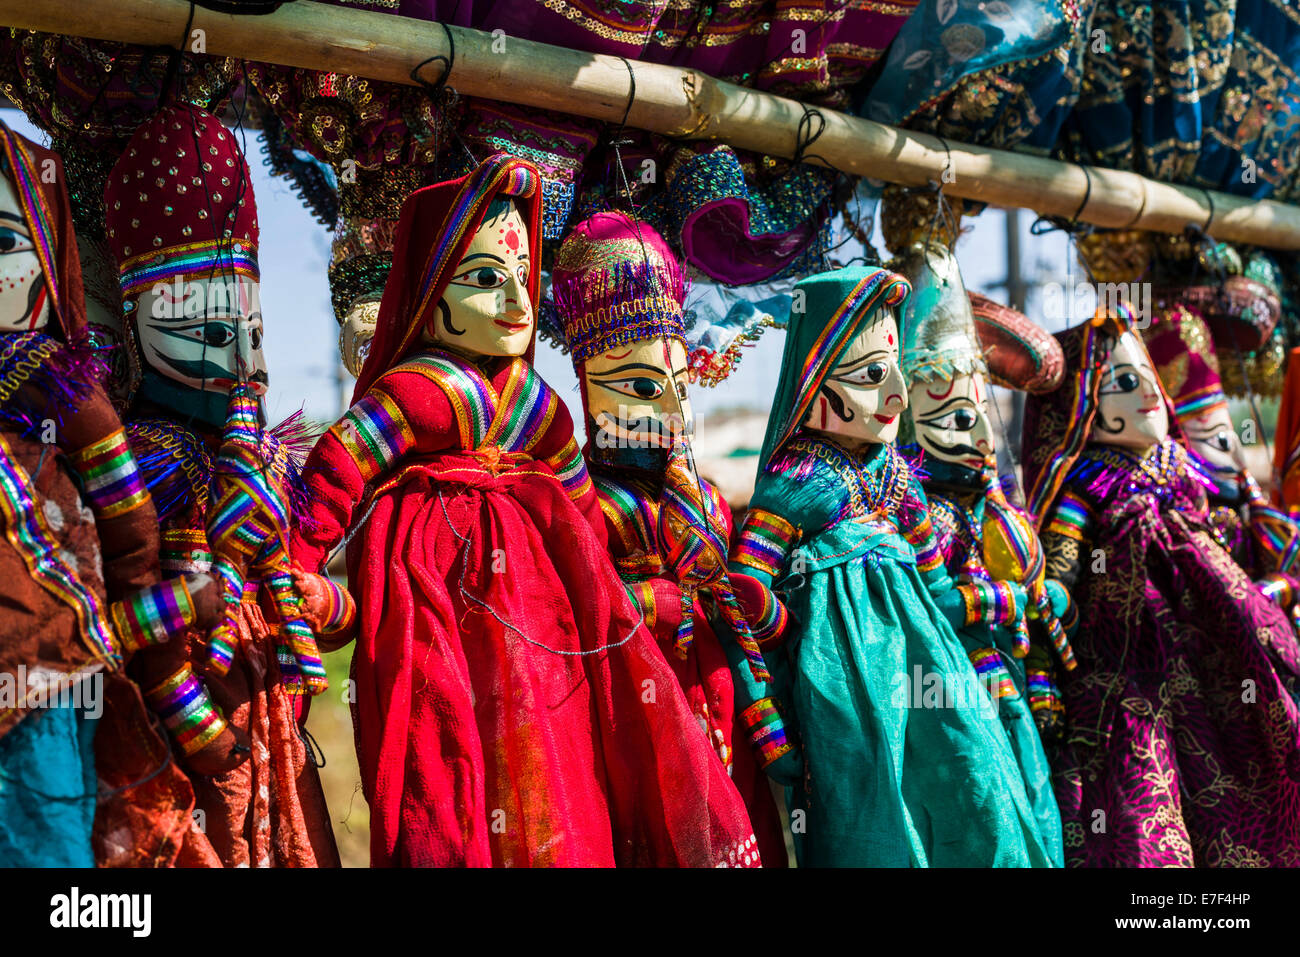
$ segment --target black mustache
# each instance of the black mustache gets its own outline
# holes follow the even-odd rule
[[[929,444],[939,451],[948,454],[969,454],[982,458],[987,454],[978,449],[966,444],[958,444],[951,446],[947,446],[933,440],[929,440]]]

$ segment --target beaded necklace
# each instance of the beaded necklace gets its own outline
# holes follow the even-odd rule
[[[802,433],[787,446],[791,452],[804,454],[825,462],[843,480],[849,496],[848,505],[849,515],[888,518],[894,515],[901,506],[910,485],[911,471],[906,461],[891,444],[883,445],[877,457],[866,463],[830,440],[812,437],[806,433]]]

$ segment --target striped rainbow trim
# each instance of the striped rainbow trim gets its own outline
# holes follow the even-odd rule
[[[3,520],[5,537],[20,555],[33,578],[50,593],[73,609],[91,649],[98,657],[115,663],[121,660],[115,646],[110,621],[98,597],[81,582],[75,569],[62,556],[62,551],[44,516],[32,496],[32,480],[19,463],[4,435],[0,433],[0,516]]]
[[[559,402],[558,397],[522,358],[516,358],[512,364],[507,382],[501,391],[496,408],[509,410],[507,415],[494,417],[485,437],[485,444],[495,445],[506,451],[528,451],[543,437],[555,415]]]
[[[174,741],[185,755],[192,755],[213,741],[228,726],[214,706],[204,687],[193,674],[190,666],[187,662],[179,671],[147,692],[146,697],[154,711],[161,717]]]
[[[257,258],[257,247],[247,240],[211,239],[167,248],[151,250],[125,260],[119,267],[119,281],[124,296],[129,296],[157,285],[188,276],[192,280],[206,279],[213,276],[226,277],[240,276],[256,282],[261,278]]]
[[[741,713],[741,720],[748,731],[751,746],[761,769],[768,767],[781,757],[793,751],[793,747],[788,741],[780,712],[774,700],[769,697],[757,700]]]
[[[414,447],[415,439],[413,431],[396,402],[380,388],[372,388],[329,430],[343,446],[356,465],[364,481],[368,482],[382,474]]]
[[[1047,531],[1082,541],[1085,537],[1091,522],[1091,510],[1085,501],[1075,493],[1066,490],[1062,495],[1047,527]]]
[[[915,550],[917,569],[924,574],[934,570],[943,564],[943,554],[928,513],[923,513],[918,520],[909,526],[901,529],[902,535]]]
[[[123,647],[131,653],[149,645],[161,644],[184,632],[194,623],[195,609],[184,578],[176,578],[144,589],[134,595],[115,603],[111,607],[112,618]]]
[[[460,431],[460,439],[465,450],[473,450],[482,447],[499,404],[497,395],[490,384],[478,371],[462,361],[443,353],[431,352],[418,354],[395,368],[389,374],[404,372],[418,374],[435,383],[447,396],[452,405]]]
[[[593,484],[584,459],[575,438],[571,437],[559,452],[545,460],[571,500],[579,501],[593,490]]]
[[[84,495],[99,519],[111,519],[125,514],[141,506],[150,499],[137,466],[124,428],[119,428],[105,438],[69,455],[70,463],[82,479]]]
[[[1197,391],[1180,395],[1173,405],[1176,418],[1181,422],[1204,415],[1210,410],[1218,406],[1227,406],[1227,399],[1220,385],[1209,385]]]
[[[616,532],[624,553],[657,551],[658,512],[656,503],[646,495],[638,494],[636,490],[605,475],[596,475],[592,478],[600,506],[608,523]]]
[[[732,561],[764,573],[773,579],[777,576],[799,536],[797,528],[779,515],[759,508],[751,508],[746,515],[736,546],[733,550]]]
[[[0,120],[0,133],[18,197],[32,235],[33,244],[46,280],[46,287],[53,309],[60,319],[64,318],[63,304],[55,267],[56,247],[58,239],[50,209],[36,173],[36,165],[17,135]]]
[[[1014,695],[1018,693],[1013,681],[1000,653],[995,649],[986,647],[977,649],[969,653],[969,657],[975,668],[978,678],[995,700]]]

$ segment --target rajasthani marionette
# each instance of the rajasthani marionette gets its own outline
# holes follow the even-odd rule
[[[1061,678],[1068,734],[1055,759],[1058,804],[1063,812],[1067,865],[1084,866],[1293,866],[1300,864],[1300,718],[1270,658],[1278,647],[1296,642],[1291,624],[1212,537],[1206,514],[1206,490],[1213,487],[1189,454],[1127,304],[1057,335],[1065,356],[1066,380],[1054,393],[1029,397],[1023,455],[1029,506],[1038,520],[1051,574],[1066,583],[1081,612],[1073,645],[1078,667]]]
[[[1208,490],[1210,529],[1215,538],[1266,594],[1289,613],[1300,609],[1300,583],[1296,579],[1296,562],[1300,552],[1300,531],[1285,513],[1271,505],[1246,465],[1243,445],[1233,424],[1219,372],[1219,359],[1204,320],[1189,307],[1177,304],[1160,311],[1142,332],[1149,353],[1185,435],[1188,449],[1214,487]],[[1293,661],[1287,671],[1297,678]]]
[[[1007,502],[997,475],[995,438],[990,417],[989,368],[955,258],[945,245],[937,244],[911,246],[894,264],[912,279],[913,292],[904,311],[902,369],[910,393],[902,427],[922,477],[931,517],[944,562],[965,601],[966,614],[957,633],[998,708],[1012,750],[1018,762],[1042,840],[1058,867],[1063,863],[1060,816],[1052,790],[1051,768],[1034,718],[1050,728],[1061,716],[1048,649],[1030,644],[1031,629],[1054,645],[1066,667],[1074,664],[1059,615],[1071,614],[1068,593],[1060,583],[1044,577],[1045,559],[1031,517]],[[1059,377],[1063,361],[1053,339],[1010,310],[985,310],[986,322],[1012,321],[991,357],[1000,372],[1009,365],[1036,370],[1054,364]],[[1016,602],[1036,620],[1005,619],[996,609]],[[1012,584],[1021,586],[1008,603],[1000,593]],[[1045,342],[1055,349],[1055,356],[1033,352]]]
[[[462,178],[417,190],[405,204],[373,344],[355,391],[356,404],[313,449],[305,474],[313,501],[312,523],[295,536],[294,556],[304,568],[303,587],[329,587],[315,572],[351,528],[348,570],[356,608],[355,719],[361,774],[371,812],[372,862],[377,865],[704,865],[757,863],[758,855],[742,801],[700,732],[675,678],[627,595],[607,553],[604,520],[563,403],[532,369],[540,275],[540,191],[537,171],[530,163],[498,154]]]
[[[787,700],[800,732],[805,768],[791,804],[798,858],[803,866],[1050,866],[1050,861],[1006,735],[952,624],[966,619],[962,598],[944,567],[920,485],[893,443],[908,399],[899,364],[900,342],[895,312],[910,291],[905,278],[878,268],[849,267],[809,277],[796,285],[795,300],[806,307],[792,314],[779,381],[760,460],[757,484],[731,567],[776,584],[793,618],[786,643],[793,677]],[[996,617],[1014,620],[1022,610],[1004,606]],[[997,590],[1001,599],[1015,596],[1017,586]]]
[[[259,398],[267,386],[259,295],[256,208],[247,165],[234,137],[211,115],[189,105],[164,107],[138,129],[111,173],[105,192],[108,238],[117,262],[134,385],[127,432],[160,513],[163,574],[210,572],[219,582],[225,608],[209,642],[198,631],[159,647],[167,651],[135,675],[169,732],[193,783],[197,813],[175,860],[186,866],[306,866],[335,864],[337,857],[315,765],[298,724],[305,694],[323,688],[324,674],[289,575],[288,539],[298,422],[263,433]]]
[[[0,861],[6,866],[93,866],[92,825],[98,805],[94,734],[107,705],[130,710],[148,733],[140,695],[119,670],[132,645],[114,633],[112,600],[157,581],[157,519],[118,418],[99,381],[106,371],[86,334],[82,283],[63,168],[57,156],[0,125],[0,459],[0,578],[5,583],[0,616]],[[186,788],[164,769],[146,789],[150,799],[173,805],[184,800]]]
[[[683,309],[685,280],[673,252],[654,229],[618,212],[601,212],[577,226],[561,245],[552,274],[552,290],[584,399],[589,440],[584,453],[608,528],[616,568],[633,592],[701,727],[745,800],[766,867],[785,862],[786,852],[780,818],[764,769],[782,760],[797,774],[801,769],[765,687],[768,676],[759,644],[779,640],[788,618],[770,589],[745,574],[728,574],[725,568],[732,524],[730,509],[714,486],[696,476],[690,457],[689,436],[693,430]],[[714,635],[705,606],[715,609],[725,636],[735,634],[740,641]],[[733,681],[728,657],[739,671]]]

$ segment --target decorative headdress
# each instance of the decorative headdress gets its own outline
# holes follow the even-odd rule
[[[788,326],[782,364],[759,463],[760,471],[795,434],[830,371],[858,332],[878,317],[883,309],[899,307],[911,291],[907,278],[882,268],[854,265],[806,277],[795,286],[796,301],[802,297],[804,310],[793,312]]]
[[[140,126],[110,173],[104,194],[108,240],[117,265],[123,298],[176,278],[243,277],[256,282],[260,277],[257,259],[259,234],[256,205],[248,166],[233,133],[225,129],[215,116],[191,105],[166,105]]]
[[[528,230],[529,251],[533,265],[528,278],[528,295],[535,306],[540,300],[541,194],[539,172],[528,160],[497,153],[467,175],[417,190],[406,199],[398,225],[391,269],[387,280],[371,346],[360,372],[353,396],[358,401],[380,375],[389,370],[417,347],[419,330],[425,326],[452,277],[453,271],[486,218],[493,199],[506,196],[515,199]],[[525,356],[531,361],[536,335]]]
[[[1055,335],[1064,356],[1065,376],[1060,387],[1049,393],[1030,396],[1026,405],[1022,438],[1022,456],[1027,506],[1040,528],[1049,515],[1068,473],[1088,443],[1097,410],[1099,390],[1107,365],[1111,345],[1120,335],[1134,328],[1134,310],[1128,302],[1121,302],[1112,310],[1102,305],[1090,320]],[[1172,406],[1162,386],[1157,383],[1171,416],[1171,435],[1181,441],[1181,430],[1172,417]]]
[[[991,381],[1001,387],[1029,393],[1048,393],[1059,386],[1065,373],[1064,360],[1060,345],[1054,337],[1015,309],[998,303],[980,294],[971,292],[969,297],[977,335],[981,345]]]
[[[1142,333],[1146,346],[1164,387],[1172,400],[1175,415],[1181,423],[1202,415],[1216,406],[1228,404],[1220,379],[1218,359],[1206,324],[1199,316],[1184,306],[1177,305],[1160,313]]]
[[[651,339],[674,339],[686,345],[683,311],[685,286],[682,268],[659,232],[621,212],[601,212],[578,224],[566,238],[558,251],[552,273],[552,291],[567,345],[576,367],[593,356],[623,344]]]
[[[891,265],[911,281],[912,293],[899,319],[903,343],[901,369],[908,384],[929,379],[951,379],[959,375],[987,371],[980,344],[977,338],[970,300],[965,290],[955,256],[946,245],[934,241],[909,246]]]

